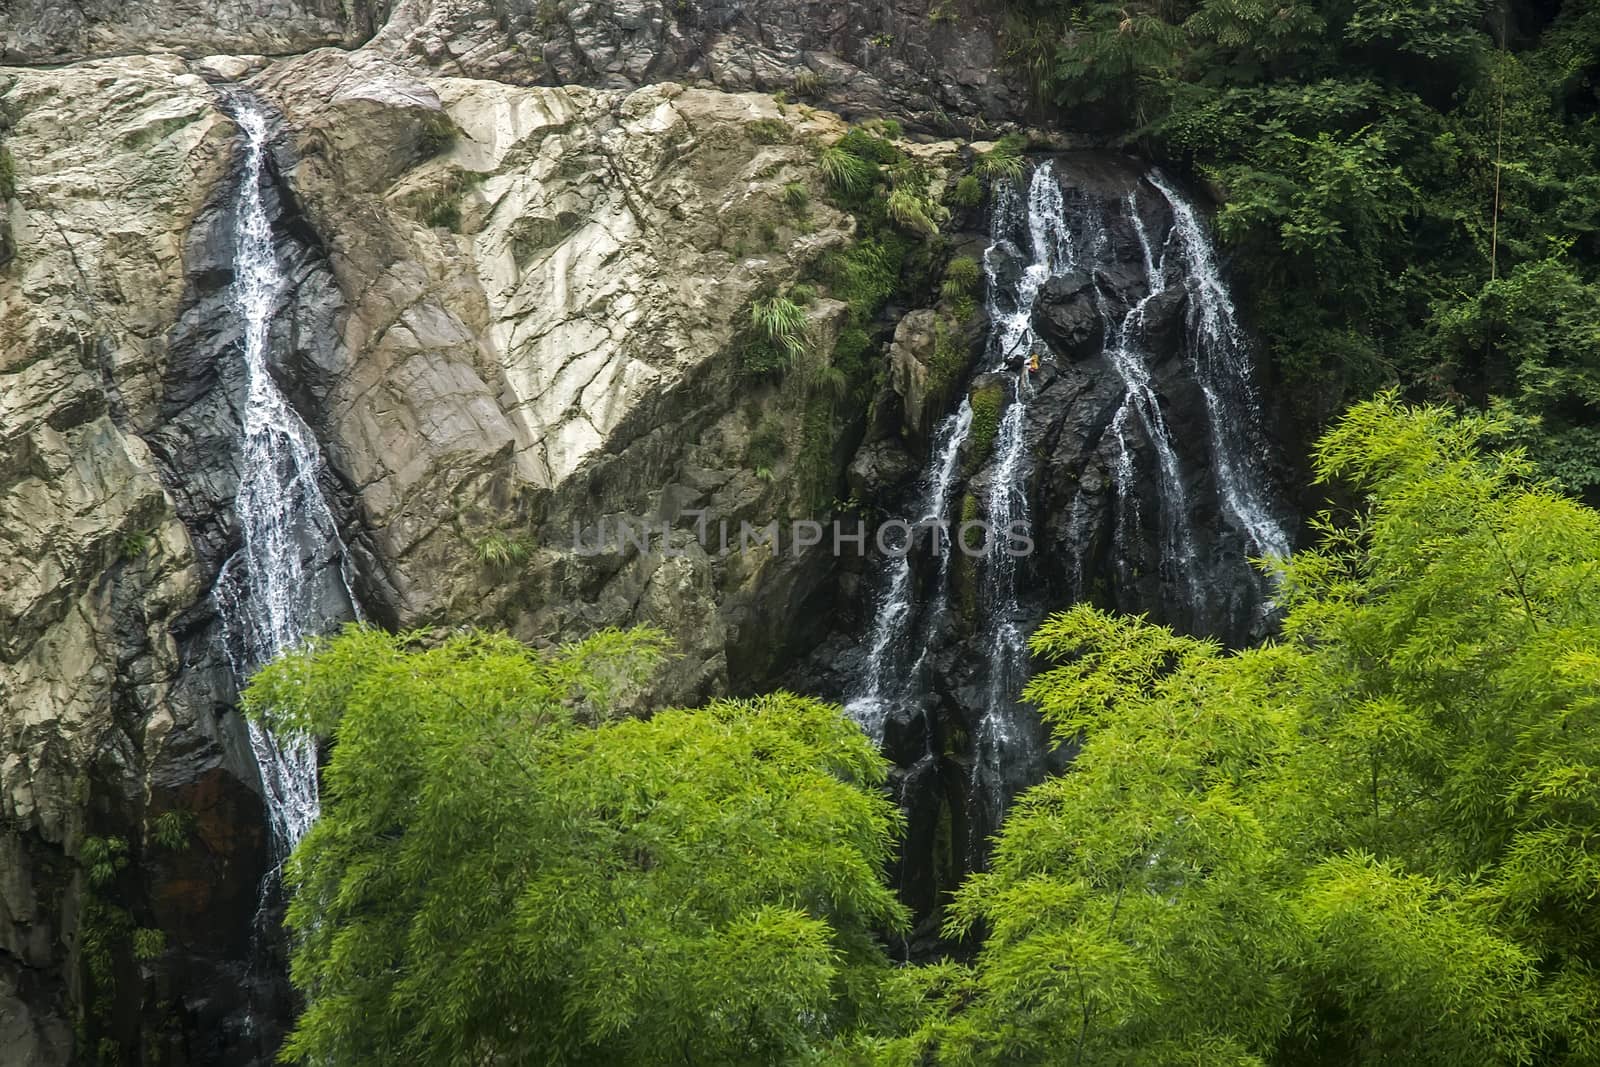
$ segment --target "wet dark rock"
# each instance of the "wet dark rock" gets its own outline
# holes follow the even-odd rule
[[[1071,761],[1073,745],[1056,745],[1026,706],[1004,714],[1006,757],[1001,766],[987,766],[982,731],[996,699],[990,648],[1002,626],[1031,634],[1050,612],[1084,601],[1239,645],[1261,639],[1270,625],[1266,587],[1244,559],[1250,546],[1241,521],[1222,504],[1210,406],[1198,372],[1197,319],[1169,204],[1136,164],[1118,157],[1073,155],[1055,161],[1078,268],[1044,282],[1033,305],[1033,325],[1043,347],[1002,353],[993,341],[967,388],[981,417],[964,449],[948,519],[983,518],[1003,474],[992,435],[1026,388],[1017,479],[1024,482],[1034,551],[1015,561],[1015,602],[997,605],[984,598],[992,561],[955,556],[944,571],[923,545],[914,556],[915,619],[903,655],[926,664],[884,717],[885,752],[897,765],[892,780],[909,830],[897,870],[904,898],[931,923],[945,891],[986,858],[986,841],[1012,797]],[[794,678],[840,700],[860,694],[858,680],[821,667],[871,630],[870,610],[823,645]],[[1011,314],[1035,245],[1020,221],[988,258],[1000,316]],[[1123,376],[1129,360],[1159,410],[1159,425],[1148,425]],[[863,500],[891,515],[906,507],[905,493],[887,489]],[[885,444],[873,441],[856,458],[863,472],[880,468]],[[1170,439],[1177,472],[1166,470],[1158,443]],[[1249,474],[1270,489],[1280,472],[1265,467]],[[941,580],[949,582],[944,601],[934,596]],[[1181,529],[1183,553],[1175,556],[1173,539]],[[1223,428],[1227,433],[1254,433],[1241,424]],[[1037,373],[1027,367],[1034,351],[1041,357]]]
[[[1035,329],[1049,341],[1056,352],[1067,359],[1085,359],[1098,353],[1104,340],[1104,323],[1097,305],[1098,298],[1094,279],[1081,271],[1066,276],[1050,279],[1042,289],[1035,314]]]
[[[865,445],[858,451],[847,472],[848,483],[852,496],[863,501],[879,501],[897,499],[920,472],[920,465],[911,455],[904,443],[897,438],[884,438]]]

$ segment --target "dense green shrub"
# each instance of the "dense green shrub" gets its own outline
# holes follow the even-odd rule
[[[1539,482],[1523,454],[1487,451],[1511,426],[1383,399],[1356,407],[1317,449],[1316,475],[1353,503],[1318,520],[1318,544],[1275,566],[1285,621],[1279,638],[1243,652],[1080,605],[1047,621],[1031,645],[1048,667],[1026,689],[1058,742],[1080,748],[1071,770],[1024,793],[997,837],[991,866],[957,891],[944,931],[973,945],[971,957],[892,968],[877,935],[904,932],[905,917],[883,875],[900,820],[884,789],[886,763],[840,710],[786,694],[634,718],[622,714],[666,649],[659,633],[608,633],[544,654],[487,634],[384,634],[358,627],[280,657],[248,686],[245,710],[272,725],[334,737],[322,816],[290,860],[293,981],[307,999],[285,1056],[313,1062],[615,1064],[859,1063],[896,1067],[1054,1067],[1057,1063],[1303,1065],[1591,1064],[1600,1052],[1600,900],[1594,889],[1600,854],[1600,515]],[[87,896],[78,939],[90,996],[104,1002],[114,961],[159,956],[164,939],[98,899],[129,864],[125,842],[89,837],[78,848]],[[953,564],[954,608],[976,618],[975,570],[964,556]],[[831,438],[831,421],[807,411],[803,453]],[[958,515],[978,519],[982,504],[965,492]]]

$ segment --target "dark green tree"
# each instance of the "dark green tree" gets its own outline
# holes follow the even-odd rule
[[[1206,183],[1220,197],[1219,232],[1229,248],[1239,293],[1312,437],[1351,401],[1397,385],[1413,400],[1484,409],[1499,397],[1523,420],[1515,432],[1547,474],[1600,503],[1600,439],[1591,431],[1597,409],[1590,383],[1600,372],[1593,325],[1600,273],[1600,8],[1592,3],[1460,0],[1169,0],[1128,4],[1070,0],[1016,0],[1011,51],[1064,124],[1110,125],[1141,151]]]

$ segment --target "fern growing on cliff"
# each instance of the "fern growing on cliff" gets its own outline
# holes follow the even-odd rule
[[[982,273],[976,260],[969,256],[960,256],[952,259],[946,266],[944,279],[941,288],[941,297],[948,301],[956,301],[973,296],[978,288]]]
[[[857,195],[871,188],[877,178],[877,168],[875,164],[852,153],[845,148],[836,145],[823,149],[819,157],[819,167],[825,180],[836,192],[846,195]]]
[[[806,322],[804,309],[792,300],[779,294],[753,301],[751,308],[751,324],[764,339],[779,346],[790,361],[798,360],[806,351]]]
[[[933,207],[923,198],[911,190],[902,188],[892,191],[887,199],[886,210],[890,218],[897,224],[913,232],[926,236],[937,235],[940,226],[933,217]]]
[[[1025,165],[1022,153],[1025,143],[1021,138],[1008,135],[987,151],[979,155],[974,166],[974,171],[978,176],[992,181],[1006,179],[1019,180],[1024,172]]]

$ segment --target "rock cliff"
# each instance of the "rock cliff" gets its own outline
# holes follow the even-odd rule
[[[830,287],[825,265],[859,241],[856,219],[830,205],[817,156],[856,120],[894,118],[930,201],[942,201],[971,159],[967,141],[1025,117],[1027,97],[1001,68],[994,13],[971,0],[825,3],[820,0],[277,0],[267,5],[146,0],[126,5],[0,0],[0,228],[0,1064],[268,1062],[290,1008],[258,888],[270,868],[260,784],[244,733],[212,588],[242,538],[235,513],[244,389],[238,316],[229,303],[240,164],[235,112],[246,101],[273,116],[264,200],[284,277],[269,344],[272,375],[323,448],[322,487],[350,551],[356,597],[385,626],[494,625],[541,644],[606,626],[650,622],[672,634],[680,652],[650,696],[679,703],[796,680],[843,695],[836,666],[791,673],[814,648],[845,649],[869,623],[874,563],[816,548],[719,553],[716,524],[766,523],[897,504],[986,342],[982,309],[956,328],[937,281],[951,256],[983,254],[983,211],[962,206],[912,267],[922,290],[865,315]],[[1027,427],[1036,452],[1043,535],[1053,551],[1093,527],[1073,574],[1047,562],[1039,593],[1083,594],[1085,570],[1111,569],[1104,423],[1115,403],[1081,287],[1059,278],[1042,299],[1039,332],[1078,363],[1057,372]],[[797,297],[807,319],[805,364],[780,377],[750,368],[751,304],[781,292]],[[1161,590],[1128,580],[1096,594],[1126,607],[1160,602]],[[614,536],[646,519],[659,528],[655,552]],[[837,388],[863,357],[882,391]],[[942,807],[934,796],[916,826],[929,856]],[[1163,384],[1197,405],[1173,363]],[[1089,528],[1069,525],[1088,502],[1098,509]],[[983,486],[985,457],[973,456],[968,477]]]
[[[257,889],[267,863],[259,786],[244,739],[210,588],[238,541],[239,322],[227,304],[238,142],[229,111],[247,96],[278,115],[267,201],[287,278],[271,341],[274,374],[324,445],[331,499],[357,562],[359,595],[380,622],[501,624],[535,642],[641,620],[668,628],[682,652],[656,696],[685,701],[762,682],[808,634],[793,621],[827,583],[832,561],[823,553],[716,556],[677,523],[678,554],[575,551],[575,538],[596,515],[674,522],[689,508],[759,524],[812,510],[792,470],[806,409],[802,387],[755,383],[740,369],[739,350],[753,296],[793,282],[852,239],[852,219],[825,205],[816,150],[846,129],[832,112],[653,79],[664,70],[705,75],[711,45],[630,79],[604,72],[597,37],[634,24],[627,12],[562,11],[568,46],[588,50],[587,89],[491,81],[494,64],[442,63],[421,44],[431,32],[466,45],[455,8],[404,9],[370,46],[341,51],[367,33],[343,14],[287,5],[280,20],[205,19],[177,4],[110,15],[89,9],[12,11],[5,38],[10,59],[41,62],[138,49],[193,53],[104,58],[0,71],[1,144],[9,161],[0,274],[0,745],[4,774],[0,823],[0,1027],[17,1062],[64,1063],[74,1047],[175,1062],[240,1062],[269,1054],[284,1012],[281,982],[250,967]],[[822,291],[807,310],[824,363],[845,308]],[[825,451],[836,477],[849,440]],[[859,413],[829,432],[859,434]],[[91,861],[113,848],[109,874]]]

